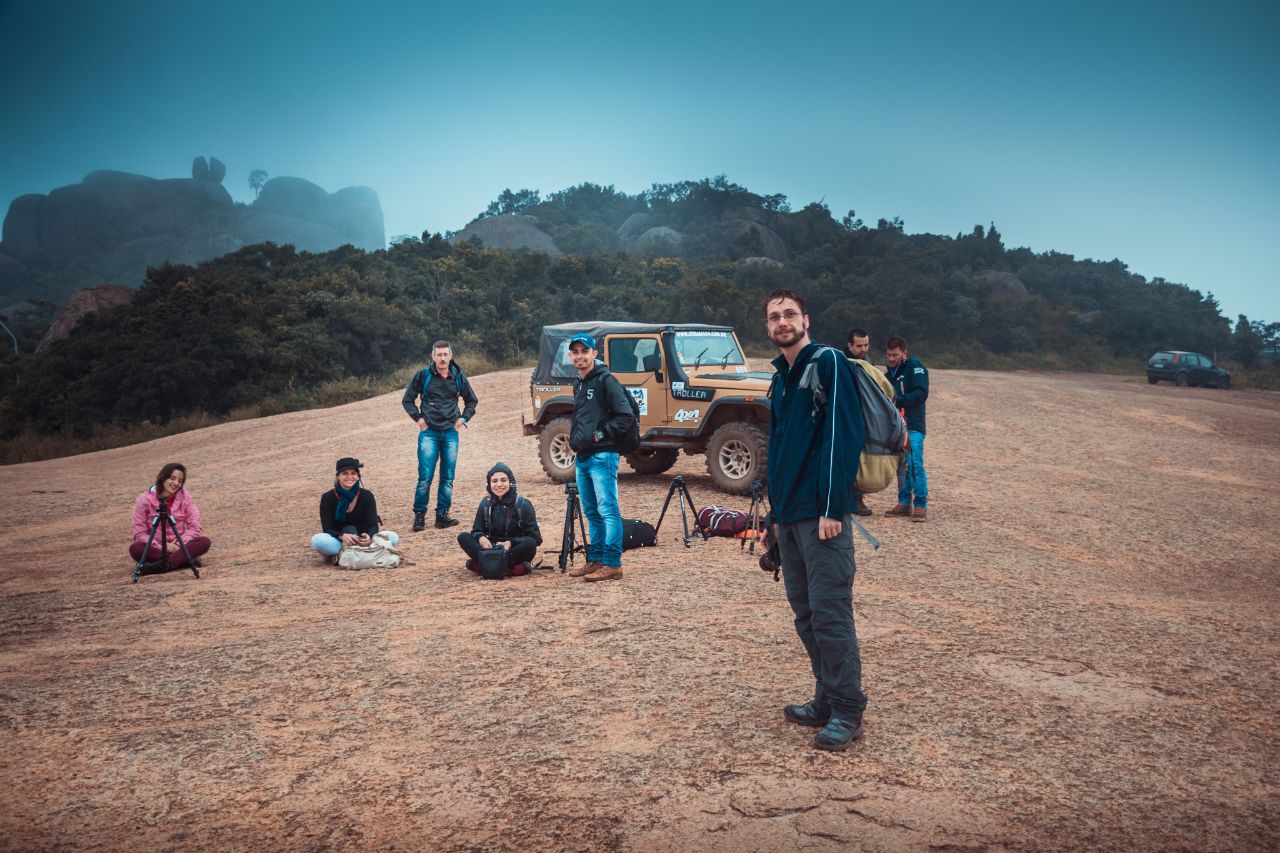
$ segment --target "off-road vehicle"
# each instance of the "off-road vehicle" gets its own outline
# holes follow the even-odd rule
[[[525,435],[539,435],[541,466],[555,483],[573,480],[575,455],[568,442],[574,406],[573,385],[578,376],[568,357],[568,339],[579,333],[591,334],[599,346],[599,357],[636,400],[640,410],[641,448],[625,457],[631,468],[639,474],[658,475],[673,467],[681,450],[690,455],[705,454],[707,469],[719,489],[734,494],[749,494],[754,480],[764,482],[770,410],[766,397],[772,373],[749,371],[734,330],[728,326],[591,321],[543,327],[538,364],[531,379],[530,408],[522,420]]]

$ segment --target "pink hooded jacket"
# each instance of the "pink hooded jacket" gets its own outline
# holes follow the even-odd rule
[[[199,511],[184,485],[169,502],[169,510],[176,522],[178,531],[185,541],[203,535]],[[149,490],[140,494],[136,500],[133,516],[133,541],[145,543],[150,535],[150,525],[158,509],[158,499],[155,487],[153,485]]]

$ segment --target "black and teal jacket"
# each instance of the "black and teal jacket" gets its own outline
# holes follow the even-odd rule
[[[903,410],[908,430],[926,435],[926,403],[929,393],[929,379],[927,370],[917,358],[910,356],[888,371],[887,375],[895,390],[895,404]]]
[[[773,361],[776,372],[770,389],[771,419],[768,446],[768,492],[776,522],[790,523],[824,516],[840,520],[855,509],[853,488],[866,436],[856,382],[850,370],[854,369],[841,352],[812,343],[802,349],[791,366],[782,355]]]

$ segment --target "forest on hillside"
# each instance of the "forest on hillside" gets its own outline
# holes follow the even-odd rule
[[[867,226],[852,211],[838,219],[819,202],[794,211],[782,196],[760,196],[720,178],[656,186],[634,197],[589,183],[543,197],[535,190],[505,191],[481,216],[529,216],[566,254],[504,250],[430,233],[399,239],[384,251],[366,251],[347,246],[317,255],[266,243],[194,266],[156,266],[129,304],[87,316],[70,334],[37,357],[24,350],[0,364],[0,438],[26,430],[88,433],[99,424],[160,423],[191,412],[224,413],[255,401],[347,377],[382,374],[425,361],[432,340],[449,338],[464,368],[470,355],[506,364],[532,359],[543,324],[589,319],[719,323],[734,326],[749,349],[767,351],[760,300],[773,289],[787,286],[807,295],[815,339],[838,345],[855,325],[869,330],[877,351],[889,335],[903,335],[926,363],[951,366],[1054,366],[1065,369],[1111,369],[1130,361],[1135,374],[1153,350],[1170,347],[1198,351],[1251,368],[1280,335],[1280,324],[1223,317],[1214,298],[1176,283],[1134,275],[1118,260],[1103,262],[1006,247],[994,223],[958,235],[910,234],[897,218]],[[625,251],[619,231],[637,214],[681,230],[683,241],[671,251]],[[771,233],[781,239],[786,261],[764,256]],[[42,330],[31,322],[19,328],[32,338]]]

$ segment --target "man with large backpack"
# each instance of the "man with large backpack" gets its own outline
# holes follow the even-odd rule
[[[869,351],[869,336],[867,331],[860,328],[855,328],[850,331],[845,351],[846,357],[853,362],[857,362],[857,366],[867,370],[869,375],[877,384],[890,400],[893,395],[892,387],[884,375],[867,360],[867,355]],[[856,501],[854,512],[857,516],[868,517],[873,515],[873,511],[865,504],[864,493],[855,489],[854,493]]]
[[[448,340],[435,341],[432,351],[432,365],[416,372],[405,389],[402,401],[405,411],[418,427],[418,474],[413,503],[413,531],[422,531],[425,527],[425,518],[431,486],[438,460],[440,471],[437,499],[435,528],[443,529],[460,523],[449,516],[459,443],[459,430],[465,428],[475,413],[478,400],[469,382],[460,367],[456,364]],[[464,408],[459,412],[459,397],[464,401]]]
[[[852,588],[855,570],[851,518],[855,503],[853,492],[866,433],[853,366],[839,351],[813,343],[808,336],[809,320],[802,296],[783,288],[770,294],[763,305],[767,332],[782,354],[772,362],[776,371],[770,391],[771,419],[768,446],[768,489],[787,596],[795,617],[795,627],[809,657],[816,684],[812,701],[784,707],[784,716],[793,723],[820,728],[813,743],[822,750],[844,750],[860,735],[867,700],[861,689],[861,665],[852,606]]]
[[[569,571],[569,575],[591,582],[623,578],[621,561],[623,530],[618,500],[617,478],[620,454],[636,424],[632,397],[599,359],[596,342],[590,334],[581,333],[569,339],[569,357],[579,376],[574,389],[574,411],[569,440],[570,447],[576,452],[576,480],[588,528],[589,539],[586,563]]]

